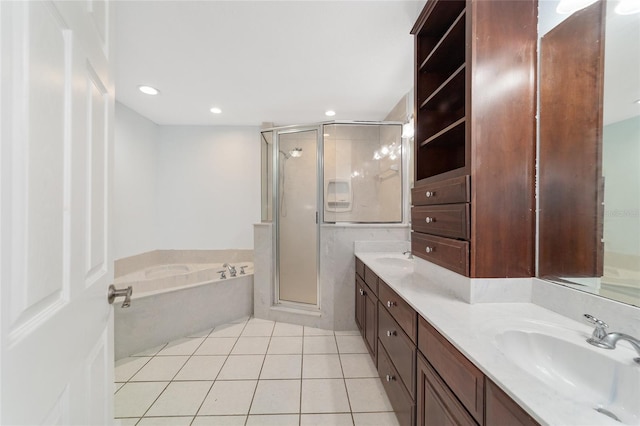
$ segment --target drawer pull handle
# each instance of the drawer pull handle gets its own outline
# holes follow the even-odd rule
[[[431,247],[427,246],[425,250],[427,254],[428,253],[431,253],[435,251],[435,247]]]
[[[425,195],[426,195],[427,198],[435,197],[436,196],[436,192],[434,191],[426,191]]]
[[[387,331],[387,336],[390,337],[398,335],[396,334],[398,333],[394,330],[391,330]]]
[[[359,290],[361,296],[364,296],[365,294],[364,290],[362,289]]]
[[[386,381],[389,382],[393,381],[395,380],[395,376],[388,374],[386,376]]]
[[[387,301],[387,307],[390,308],[396,305],[396,303],[391,301]]]
[[[426,223],[431,223],[436,222],[436,218],[434,217],[426,217],[425,219]]]

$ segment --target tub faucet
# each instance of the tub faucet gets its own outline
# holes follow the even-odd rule
[[[248,265],[242,265],[244,266],[240,266],[240,275],[242,275],[246,274],[245,269]]]
[[[409,255],[407,257],[407,259],[413,259],[414,257],[411,251],[409,250],[407,251],[405,251],[401,254],[405,255]]]
[[[226,276],[226,269],[222,269],[224,270],[215,271],[218,273],[220,273],[220,279],[224,279],[228,278]]]
[[[606,349],[615,349],[616,345],[619,340],[624,340],[630,343],[633,348],[635,349],[639,356],[633,359],[635,363],[640,364],[640,340],[629,335],[622,333],[614,332],[608,333],[604,330],[609,326],[605,322],[594,317],[588,314],[584,314],[584,316],[590,323],[594,324],[596,328],[594,330],[591,338],[587,339],[587,342],[595,346]]]
[[[235,266],[232,265],[224,262],[223,267],[228,269],[230,278],[231,277],[236,277],[237,272]]]

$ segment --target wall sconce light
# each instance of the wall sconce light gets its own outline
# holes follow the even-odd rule
[[[414,125],[414,121],[413,116],[410,116],[408,122],[402,125],[402,133],[401,137],[404,138],[408,139],[413,137],[415,132]]]

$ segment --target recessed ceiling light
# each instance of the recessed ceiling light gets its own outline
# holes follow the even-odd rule
[[[326,116],[335,116],[336,114],[336,112],[332,110],[327,110],[325,113]]]
[[[622,15],[629,15],[633,14],[640,13],[640,1],[636,0],[621,0],[615,9],[615,13]]]
[[[214,107],[210,109],[211,112],[215,114],[219,114],[223,111],[220,108]]]
[[[640,104],[640,99],[639,99],[635,101],[634,102],[634,103],[639,104]]]
[[[144,85],[142,85],[137,88],[143,93],[149,95],[157,95],[159,94],[159,90],[153,87]]]

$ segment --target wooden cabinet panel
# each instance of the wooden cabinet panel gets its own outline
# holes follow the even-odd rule
[[[363,336],[367,347],[375,363],[377,363],[377,357],[378,319],[378,313],[377,304],[378,300],[368,286],[365,290],[364,305],[364,321],[365,323]]]
[[[364,264],[360,259],[356,257],[355,260],[355,266],[356,274],[362,278],[363,280],[364,278]]]
[[[415,37],[415,156],[414,171],[416,186],[412,192],[414,206],[460,203],[470,203],[468,225],[452,234],[450,229],[431,231],[423,226],[413,227],[416,231],[469,240],[470,244],[464,247],[445,241],[431,254],[412,248],[415,255],[461,274],[476,278],[529,277],[534,275],[535,221],[535,184],[536,122],[537,0],[474,1],[428,0],[411,32]],[[497,80],[487,86],[484,71],[490,68],[495,74],[518,75],[517,81]]]
[[[470,224],[469,220],[470,204],[455,204],[413,207],[411,211],[412,226],[415,231],[447,237],[468,240],[470,232],[469,228]]]
[[[366,286],[364,282],[360,277],[356,275],[355,280],[355,320],[357,325],[361,332],[363,332],[365,322],[364,317],[364,312],[365,292]]]
[[[484,408],[484,374],[463,355],[424,319],[420,317],[418,329],[418,347],[441,377],[464,406],[479,424],[483,424]]]
[[[429,261],[463,275],[469,276],[469,242],[456,240],[442,237],[432,236],[416,232],[412,232],[411,236],[412,240],[412,253],[421,258]]]
[[[516,403],[497,386],[490,380],[486,377],[485,382],[486,395],[485,396],[485,425],[529,426],[539,425],[538,423]]]
[[[364,275],[363,277],[365,282],[377,297],[378,294],[378,278],[377,276],[368,266],[364,265]]]
[[[412,398],[415,398],[415,380],[416,376],[415,371],[416,346],[409,338],[383,305],[379,303],[378,316],[378,337],[380,342],[385,349],[391,361],[398,372],[400,378]]]
[[[386,307],[391,315],[406,334],[414,343],[417,342],[417,313],[412,307],[383,281],[379,280],[380,285],[379,290],[380,290],[379,297],[381,304]]]
[[[455,203],[466,203],[470,202],[470,194],[469,175],[437,182],[418,184],[411,190],[412,198],[412,203],[414,206],[425,205],[450,204]]]
[[[451,392],[447,386],[424,358],[422,355],[418,354],[417,363],[417,400],[416,409],[417,425],[422,426],[475,426],[478,424],[474,420]],[[508,425],[510,423],[495,423],[497,424]]]
[[[605,1],[594,4],[571,15],[560,25],[551,30],[541,39],[540,136],[540,161],[539,272],[541,277],[601,277],[603,272],[603,190],[601,186],[602,172],[602,120],[604,49]]]
[[[415,405],[411,397],[401,382],[398,378],[398,373],[391,362],[388,355],[380,342],[378,344],[378,372],[381,379],[387,395],[390,401],[398,420],[398,423],[402,426],[413,426],[415,417]]]

